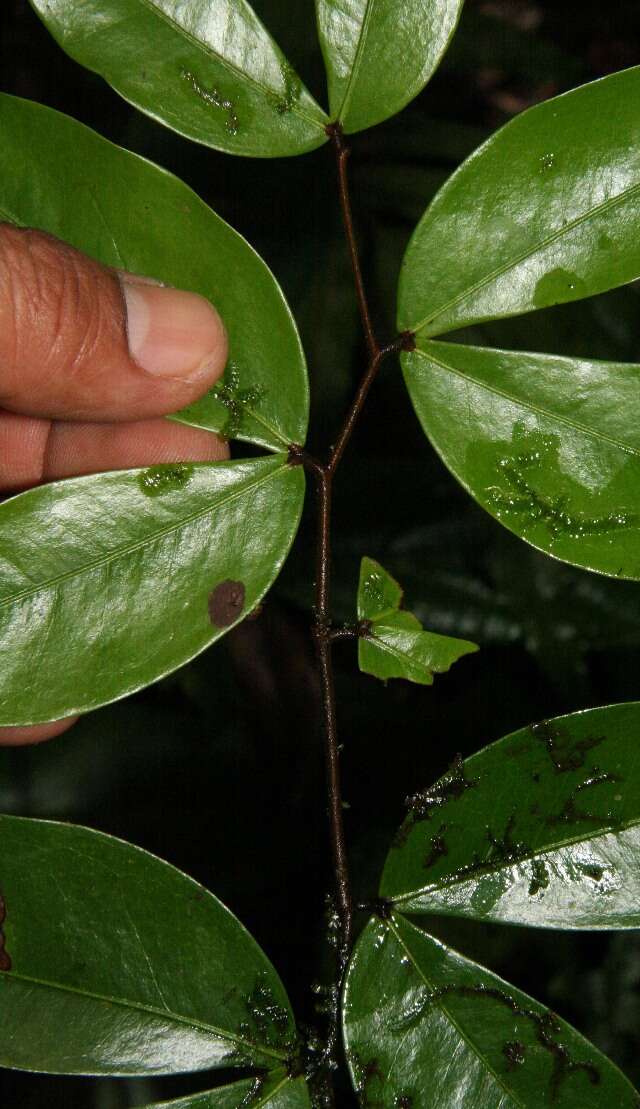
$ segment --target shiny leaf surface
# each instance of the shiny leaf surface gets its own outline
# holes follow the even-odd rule
[[[358,596],[358,620],[370,622],[370,634],[358,640],[359,669],[381,679],[402,678],[426,685],[433,685],[433,674],[447,671],[459,658],[478,649],[475,644],[424,631],[418,619],[412,613],[401,610],[402,589],[380,564],[370,558],[362,558]]]
[[[399,293],[399,326],[433,336],[482,320],[507,316],[583,298],[640,277],[640,172],[636,152],[640,137],[640,66],[604,78],[529,109],[502,128],[462,165],[431,203],[414,234],[403,263]]]
[[[319,33],[327,73],[331,116],[342,124],[347,134],[362,130],[393,116],[418,94],[433,74],[453,34],[464,0],[405,0],[399,5],[396,0],[316,0]]]
[[[629,703],[584,711],[536,724],[507,736],[464,761],[458,760],[438,782],[407,799],[408,815],[387,858],[380,889],[382,896],[392,899],[403,912],[426,912],[535,926],[574,929],[636,928],[640,926],[640,878],[637,861],[640,844],[640,765],[638,754],[640,703]]]
[[[451,1109],[454,1105],[470,1109],[539,1109],[543,1106],[556,1106],[560,1109],[599,1109],[608,1104],[620,1109],[637,1109],[640,1098],[622,1073],[575,1030],[543,1006],[492,973],[448,948],[395,914],[387,921],[370,921],[356,946],[348,973],[344,1003],[344,1031],[352,1078],[363,1105],[388,1109]]]
[[[108,265],[157,278],[173,286],[201,293],[215,304],[224,320],[230,339],[230,361],[222,385],[177,417],[182,421],[277,450],[285,449],[292,442],[304,443],[308,416],[308,387],[304,356],[294,321],[275,278],[248,243],[173,175],[114,145],[68,117],[37,104],[0,94],[0,218],[51,232]],[[77,14],[82,7],[76,4],[65,7]]]
[[[327,118],[245,0],[153,0],[84,0],[80,4],[62,0],[31,0],[33,6],[63,49],[77,61],[104,77],[127,101],[179,133],[212,147],[235,154],[270,157],[297,154],[321,145],[327,139],[324,130]]]
[[[304,1078],[291,1079],[286,1073],[280,1073],[236,1083],[208,1092],[193,1095],[176,1100],[147,1105],[143,1109],[311,1109],[311,1102]]]
[[[552,555],[581,567],[624,578],[640,580],[640,366],[536,354],[483,349],[421,339],[417,350],[402,356],[405,380],[422,426],[450,470],[483,507],[523,539]]]
[[[293,1019],[282,984],[263,952],[234,916],[207,890],[168,864],[124,842],[81,827],[0,816],[0,882],[3,900],[4,955],[0,977],[0,1059],[5,1066],[52,1073],[116,1075],[177,1073],[223,1066],[279,1066],[286,1059],[296,1038]]]
[[[0,504],[0,723],[17,724],[49,720],[88,710],[134,691],[182,665],[252,611],[278,574],[297,529],[304,492],[303,468],[289,466],[285,455],[273,455],[266,459],[214,464],[168,464],[143,470],[120,471],[53,483],[27,492]]]

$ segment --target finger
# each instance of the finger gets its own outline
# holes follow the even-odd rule
[[[48,481],[84,474],[177,461],[217,461],[229,458],[227,443],[212,433],[160,418],[121,424],[75,423],[57,422],[0,411],[0,490],[7,492],[19,491]]]
[[[52,722],[39,725],[20,727],[6,727],[0,728],[0,746],[23,746],[37,744],[46,740],[59,736],[69,729],[79,718],[75,716]]]
[[[138,420],[179,410],[202,395],[223,372],[227,354],[226,335],[220,317],[208,301],[196,294],[164,287],[127,275],[118,275],[60,241],[41,232],[0,224],[0,406],[11,411],[35,416],[99,421]]]

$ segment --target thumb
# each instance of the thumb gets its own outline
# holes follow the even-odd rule
[[[207,300],[197,294],[175,290],[129,274],[118,275],[64,243],[44,233],[0,224],[0,407],[29,415],[70,420],[137,420],[177,411],[203,394],[223,372],[227,356],[226,332],[216,311]]]

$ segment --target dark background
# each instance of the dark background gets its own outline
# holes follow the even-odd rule
[[[357,671],[352,644],[336,646],[340,734],[343,741],[348,833],[357,897],[372,897],[389,842],[402,817],[404,797],[439,776],[457,752],[466,754],[531,721],[571,710],[639,697],[640,585],[614,581],[563,566],[529,548],[484,514],[445,471],[419,429],[396,367],[388,366],[376,387],[367,417],[347,455],[336,499],[335,616],[352,619],[360,555],[375,556],[406,585],[407,602],[433,630],[475,639],[483,648],[427,690],[396,682],[386,688]],[[236,912],[273,959],[303,1020],[315,1020],[310,983],[328,975],[323,901],[330,886],[317,683],[307,630],[311,601],[313,521],[307,517],[296,546],[258,621],[244,624],[204,656],[169,679],[128,700],[87,717],[66,736],[40,748],[0,752],[0,811],[85,823],[148,848],[199,878]],[[640,13],[634,0],[467,0],[458,34],[434,81],[400,116],[355,139],[351,169],[364,262],[381,336],[393,335],[394,293],[401,258],[413,227],[439,184],[492,130],[529,105],[595,77],[640,62]],[[58,108],[178,173],[252,242],[278,276],[298,320],[309,360],[313,400],[313,446],[323,451],[334,434],[364,358],[334,193],[329,149],[288,161],[236,159],[192,145],[130,109],[106,84],[63,56],[24,0],[4,0],[0,22],[1,88]],[[557,1009],[639,1081],[640,937],[569,934],[431,920],[430,928]],[[640,357],[640,296],[633,286],[585,302],[474,329],[468,340],[629,361]],[[33,1076],[0,1073],[0,1104],[21,1109],[121,1109],[215,1084],[220,1076],[154,1081],[101,1081]],[[318,98],[325,99],[311,0],[254,0],[254,5]]]

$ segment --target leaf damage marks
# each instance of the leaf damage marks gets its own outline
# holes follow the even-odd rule
[[[217,585],[208,596],[208,609],[210,622],[214,627],[225,628],[231,626],[241,614],[245,603],[246,589],[243,582],[227,579]]]
[[[286,115],[294,109],[300,98],[302,90],[302,82],[289,62],[283,58],[280,63],[280,69],[284,90],[282,96],[270,92],[268,96],[276,113],[280,115]]]
[[[544,744],[554,768],[558,773],[562,773],[582,769],[585,765],[587,753],[607,740],[605,735],[589,736],[582,739],[574,739],[566,728],[551,721],[543,721],[532,725],[529,730],[532,736]]]
[[[232,136],[237,136],[239,129],[239,122],[233,101],[225,96],[213,85],[209,90],[202,85],[191,71],[182,69],[180,75],[191,87],[198,97],[206,104],[223,111],[226,117],[224,126],[227,133]]]
[[[601,772],[598,767],[593,767],[591,775],[573,789],[559,813],[547,817],[546,823],[551,826],[562,824],[585,823],[590,823],[597,826],[614,821],[614,814],[609,810],[603,815],[579,808],[578,802],[580,794],[602,785],[619,783],[621,779],[618,775],[607,772]]]
[[[7,914],[6,903],[2,894],[0,892],[0,972],[9,972],[12,968],[12,960],[6,948],[6,939],[4,931],[4,926]]]
[[[194,464],[177,462],[169,464],[161,464],[147,468],[138,477],[138,484],[146,497],[156,497],[184,489],[188,484],[194,472]]]
[[[265,975],[261,975],[257,979],[250,995],[245,1001],[248,1018],[240,1023],[238,1030],[240,1036],[251,1039],[270,1048],[291,1053],[296,1047],[295,1035],[291,1028],[289,1015],[286,1009],[278,1003]]]
[[[535,897],[539,892],[542,896],[548,887],[550,882],[548,869],[546,863],[541,859],[535,859],[532,863],[531,877],[528,892],[530,897]]]
[[[486,492],[490,502],[498,518],[514,515],[524,519],[523,529],[541,524],[545,526],[553,541],[566,537],[574,539],[607,534],[623,529],[637,528],[640,522],[637,514],[624,511],[616,511],[600,516],[590,516],[583,512],[569,509],[566,496],[545,496],[535,489],[528,476],[531,471],[546,461],[557,467],[555,456],[557,452],[556,436],[540,436],[538,442],[527,450],[500,458],[495,465],[502,484],[489,487]]]
[[[266,391],[262,386],[256,385],[246,389],[240,389],[240,372],[236,362],[230,362],[221,381],[216,384],[211,391],[211,395],[227,409],[228,413],[225,423],[221,429],[221,434],[228,439],[235,438],[242,429],[248,406],[257,404],[264,398]]]
[[[435,835],[431,839],[429,851],[423,862],[423,869],[430,869],[439,859],[448,855],[449,851],[448,845],[444,835],[448,827],[446,824],[442,824]]]
[[[250,1089],[245,1094],[242,1100],[239,1104],[238,1109],[247,1109],[256,1102],[264,1088],[266,1080],[266,1076],[262,1075],[254,1078]]]
[[[432,811],[463,796],[466,791],[476,786],[478,779],[467,779],[462,755],[458,754],[445,774],[432,786],[406,798],[405,804],[409,811],[408,815],[396,836],[393,846],[397,848],[403,846],[415,824],[424,820],[430,820]]]
[[[506,1007],[516,1017],[528,1022],[534,1033],[538,1044],[552,1057],[553,1063],[550,1081],[551,1099],[555,1101],[564,1082],[578,1072],[584,1073],[592,1085],[599,1085],[601,1081],[600,1069],[590,1060],[576,1060],[567,1046],[558,1040],[561,1030],[558,1020],[550,1010],[540,1012],[522,1005],[511,995],[500,989],[480,983],[476,985],[451,984],[431,990],[426,988],[396,1024],[396,1031],[404,1032],[424,1016],[430,1006],[440,1004],[448,999],[457,997],[471,1000],[492,1001]],[[502,1048],[508,1070],[526,1063],[525,1046],[519,1041],[507,1041]]]

